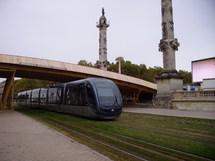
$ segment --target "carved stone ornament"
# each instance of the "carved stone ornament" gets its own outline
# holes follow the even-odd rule
[[[107,67],[109,67],[110,64],[107,60],[103,62],[101,62],[97,60],[96,64],[95,64],[97,68],[101,68],[102,66]]]
[[[180,46],[180,45],[177,39],[173,39],[175,40],[170,41],[170,45],[173,50],[177,51],[179,46]]]
[[[162,29],[163,39],[166,39],[167,37],[167,33],[166,22],[163,22],[162,25]]]
[[[96,64],[95,64],[97,68],[100,68],[101,66],[101,62],[97,60]]]
[[[159,45],[159,51],[163,52],[170,47],[174,50],[177,51],[179,46],[180,46],[180,45],[177,39],[169,40],[167,40],[161,39]]]
[[[103,62],[104,67],[109,67],[109,63],[110,64],[107,60]]]
[[[172,21],[169,22],[170,26],[170,28],[173,32],[174,30],[174,22]]]
[[[168,48],[169,44],[167,40],[161,39],[159,45],[159,51],[163,52]]]

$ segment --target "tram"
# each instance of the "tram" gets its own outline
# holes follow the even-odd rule
[[[84,117],[98,119],[114,119],[119,117],[122,111],[122,97],[118,87],[113,81],[107,79],[101,78],[88,78],[84,79],[48,87],[46,88],[41,88],[25,91],[18,93],[16,100],[17,104],[30,107],[36,108],[40,108],[49,110],[68,114],[72,114]]]

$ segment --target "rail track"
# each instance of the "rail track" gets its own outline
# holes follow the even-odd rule
[[[168,129],[168,131],[164,130],[160,128],[156,127],[156,130],[154,127],[150,126],[151,127],[142,127],[142,130],[143,128],[146,132],[147,133],[153,133],[157,134],[157,132],[153,132],[158,130],[160,131],[159,135],[168,136],[174,138],[178,138],[182,139],[187,140],[198,142],[203,142],[202,140],[204,140],[204,142],[214,143],[215,143],[215,139],[214,137],[212,138],[210,137],[206,138],[202,138],[202,136],[197,133],[194,135],[197,135],[193,137],[195,138],[190,138],[184,137],[180,135],[181,134],[187,133],[188,132],[184,132],[179,130]],[[177,136],[172,135],[171,136],[170,131],[173,131],[178,133],[179,135]],[[129,128],[129,126],[137,126],[137,124],[133,123],[127,123]],[[201,141],[200,140],[199,138],[201,138]]]
[[[132,160],[145,160],[143,161],[150,160],[149,154],[150,155],[157,155],[157,156],[166,160],[203,160],[212,161],[211,159],[178,150],[163,146],[145,141],[134,138],[127,136],[115,133],[102,129],[88,125],[86,125],[83,123],[78,122],[64,121],[51,118],[45,118],[47,119],[42,119],[55,127],[59,127],[69,132],[74,134],[79,135],[90,140],[107,147],[110,149],[112,149],[118,153],[122,153],[128,157]],[[112,142],[117,142],[117,146],[112,144]]]
[[[109,144],[94,138],[87,135],[71,129],[71,128],[66,127],[59,124],[55,122],[49,120],[45,120],[48,122],[61,128],[63,128],[63,129],[73,133],[77,134],[86,138],[94,141],[98,143],[113,149],[123,153],[132,157],[139,160],[148,161],[148,159],[141,157],[137,155],[133,154],[129,152],[116,147],[111,145],[112,144]]]

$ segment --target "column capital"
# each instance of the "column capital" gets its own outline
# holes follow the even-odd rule
[[[177,51],[179,46],[180,46],[180,44],[176,38],[174,39],[161,39],[159,45],[159,51],[163,52],[167,50],[166,49],[170,48],[169,47],[175,51]]]
[[[109,67],[110,64],[108,60],[107,62],[107,60],[102,62],[98,60],[97,60],[96,64],[95,64],[97,68],[105,70]]]

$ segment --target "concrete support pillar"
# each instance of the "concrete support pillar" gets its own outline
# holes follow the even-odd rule
[[[7,110],[14,110],[13,106],[14,104],[14,80],[13,78],[13,82],[12,82],[9,94],[7,101],[6,108],[7,106]]]
[[[5,85],[2,97],[0,101],[0,110],[3,111],[6,109],[7,102],[8,100],[9,109],[12,110],[13,110],[13,85],[15,73],[15,71],[11,72],[10,71],[10,75],[9,73],[5,84]]]

